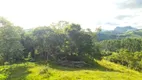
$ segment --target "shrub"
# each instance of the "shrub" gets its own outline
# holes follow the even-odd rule
[[[11,63],[7,62],[4,62],[4,65],[9,65]]]
[[[40,70],[39,74],[45,74],[49,73],[48,68],[49,67],[44,67],[41,69]]]
[[[4,62],[4,60],[2,56],[0,56],[0,64],[1,66]]]
[[[113,54],[104,58],[112,62],[118,63],[133,69],[140,71],[142,71],[142,52],[138,52],[130,53],[130,52],[126,50],[122,50],[122,49],[117,53],[111,53]]]
[[[113,53],[109,51],[105,51],[105,50],[101,52],[101,55],[104,56],[108,56],[112,54]]]
[[[28,55],[28,60],[31,60],[32,59],[31,52],[29,52]]]

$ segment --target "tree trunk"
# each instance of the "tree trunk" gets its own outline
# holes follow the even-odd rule
[[[31,54],[32,58],[35,58],[35,51],[33,47],[31,50]]]

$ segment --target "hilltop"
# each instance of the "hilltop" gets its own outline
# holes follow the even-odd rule
[[[95,61],[97,62],[95,66],[91,68],[75,68],[63,67],[58,65],[40,64],[28,62],[28,63],[15,64],[11,65],[0,66],[0,80],[141,80],[142,78],[142,74],[136,71],[132,70],[129,69],[125,67],[118,64],[116,64],[109,62],[105,60],[100,60],[102,61],[96,60]]]

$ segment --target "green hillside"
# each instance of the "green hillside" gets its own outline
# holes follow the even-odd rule
[[[98,34],[98,38],[100,41],[105,40],[117,39],[130,38],[141,38],[142,36],[142,30],[140,29],[138,29],[128,26],[124,27],[117,27],[113,30],[108,30],[106,31],[104,30],[99,33]]]
[[[63,67],[55,65],[49,65],[33,63],[29,63],[16,64],[10,65],[0,66],[0,80],[142,80],[142,73],[136,72],[138,71],[131,70],[123,66],[116,64],[103,60],[100,61],[96,60],[97,63],[95,67],[94,65],[94,68],[73,68]]]
[[[0,32],[0,80],[142,80],[142,41],[142,30],[133,28],[129,26],[127,27],[118,27],[112,31],[101,31],[101,27],[97,28],[94,32],[89,29],[83,29],[79,24],[71,23],[64,21],[60,21],[57,23],[53,23],[49,26],[40,26],[36,28],[25,30],[20,27],[15,26],[4,18],[0,18],[0,25],[1,23]]]

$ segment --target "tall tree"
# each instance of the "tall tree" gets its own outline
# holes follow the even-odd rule
[[[21,36],[18,31],[18,27],[14,27],[10,22],[9,24],[9,21],[4,20],[6,19],[1,19],[0,21],[2,25],[0,28],[0,55],[3,57],[4,61],[14,62],[15,61],[22,59],[22,55],[23,51],[24,48],[20,42]]]

